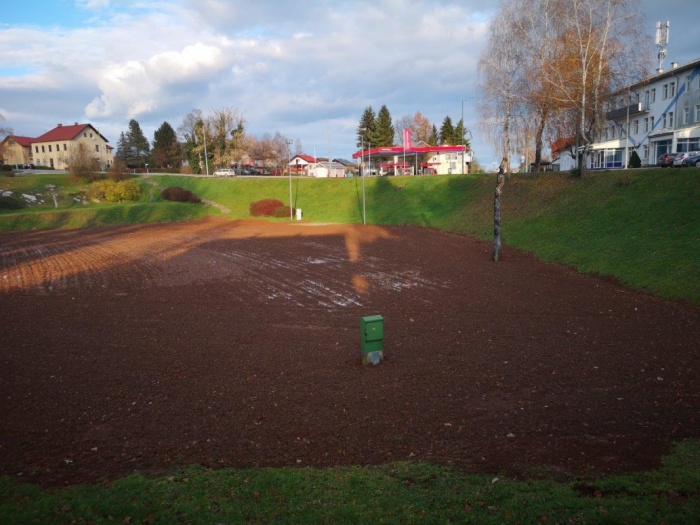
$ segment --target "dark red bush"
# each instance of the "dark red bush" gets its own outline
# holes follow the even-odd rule
[[[265,199],[251,203],[249,207],[251,216],[276,216],[276,212],[279,208],[285,205],[280,201],[275,199]]]
[[[164,189],[161,193],[162,198],[170,201],[181,202],[200,203],[201,199],[195,195],[190,191],[180,187],[169,187]]]

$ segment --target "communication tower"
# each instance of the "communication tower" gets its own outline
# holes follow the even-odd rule
[[[656,45],[659,50],[658,53],[658,66],[657,73],[663,73],[663,60],[667,53],[666,47],[669,41],[669,34],[670,22],[668,21],[664,23],[657,21],[656,28]]]

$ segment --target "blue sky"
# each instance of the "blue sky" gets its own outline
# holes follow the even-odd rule
[[[197,107],[206,114],[216,108],[231,107],[243,114],[249,134],[278,133],[301,142],[305,153],[349,158],[355,149],[356,127],[365,108],[370,105],[377,111],[385,103],[394,119],[420,112],[439,128],[446,115],[458,122],[464,105],[465,126],[473,131],[473,145],[478,160],[487,167],[497,158],[493,146],[478,131],[475,88],[477,60],[486,42],[488,26],[498,4],[491,0],[199,0],[26,0],[7,3],[0,11],[0,113],[17,135],[38,136],[60,123],[91,122],[115,145],[131,118],[137,119],[148,138],[166,120],[177,130],[186,114]],[[657,20],[670,20],[671,28],[666,67],[700,58],[700,3],[696,0],[641,0],[650,36]]]

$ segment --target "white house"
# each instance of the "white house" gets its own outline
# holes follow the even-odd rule
[[[700,58],[683,65],[673,63],[671,69],[657,74],[618,93],[607,116],[607,126],[598,142],[594,143],[588,162],[588,168],[617,168],[626,167],[632,151],[636,150],[643,165],[654,165],[661,154],[700,150]]]

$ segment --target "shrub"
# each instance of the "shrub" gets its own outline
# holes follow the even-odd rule
[[[0,209],[9,210],[19,210],[27,207],[27,203],[22,200],[17,198],[13,196],[0,196]]]
[[[10,170],[11,171],[5,171],[4,174],[5,177],[15,177],[15,172]]]
[[[275,216],[277,210],[285,205],[281,201],[274,199],[265,199],[251,203],[249,208],[251,216]]]
[[[6,172],[13,171],[13,166],[8,164],[2,164],[4,165],[0,165],[0,171],[4,171]]]
[[[629,160],[629,167],[632,168],[640,168],[641,166],[641,160],[636,150],[633,150]]]
[[[286,206],[282,206],[277,208],[274,213],[274,217],[283,218],[289,218],[290,216],[290,206]],[[293,215],[295,211],[293,207],[291,215]]]
[[[164,189],[161,193],[162,198],[170,201],[181,202],[200,203],[201,199],[195,195],[190,191],[180,187],[175,186],[173,187],[169,187]]]
[[[73,146],[68,159],[68,171],[74,180],[81,180],[89,182],[93,182],[101,178],[100,167],[98,160],[92,157],[90,151],[84,143],[78,143],[77,146]]]
[[[128,169],[125,163],[119,158],[115,158],[113,164],[107,171],[107,177],[114,181],[120,181],[125,180],[129,177]]]
[[[118,181],[106,179],[91,183],[87,193],[89,199],[95,201],[117,202],[128,201],[135,201],[139,199],[141,194],[140,188],[134,180]]]

